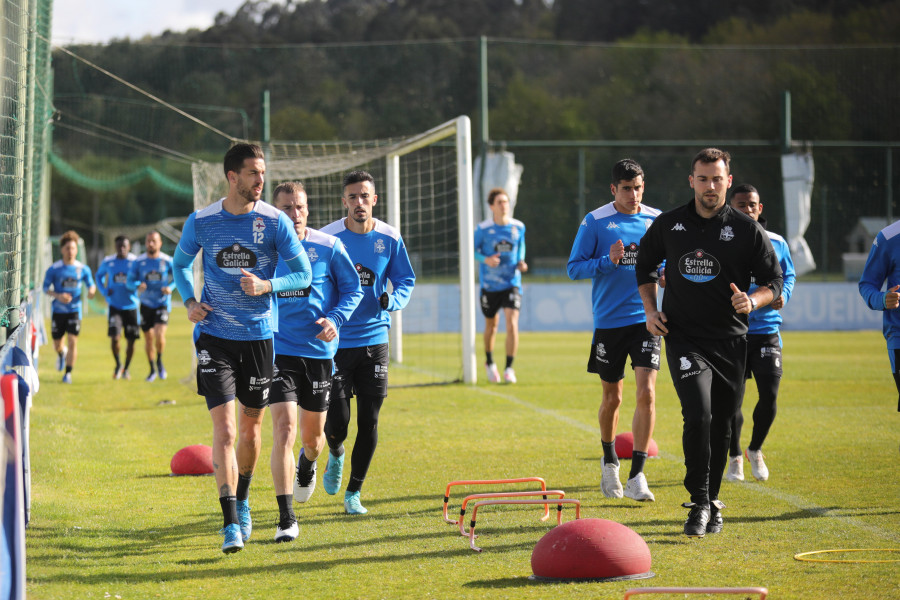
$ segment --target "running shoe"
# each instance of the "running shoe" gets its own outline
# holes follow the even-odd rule
[[[224,534],[224,542],[222,548],[223,553],[229,554],[237,552],[243,549],[244,545],[242,539],[239,525],[232,523],[223,528],[220,533]]]
[[[297,521],[294,519],[287,523],[279,523],[277,527],[275,536],[273,540],[277,543],[287,542],[295,540],[299,534],[299,529]]]
[[[124,369],[122,373],[122,378],[126,380],[130,380],[131,378],[130,373],[128,369]]]
[[[168,379],[167,378],[167,373],[164,367],[159,365],[158,370],[158,375],[159,379],[164,380]]]
[[[723,529],[723,518],[721,513],[721,509],[725,508],[725,504],[717,500],[710,502],[710,519],[706,526],[706,532],[711,534],[720,533]]]
[[[511,367],[507,367],[504,372],[504,379],[506,383],[513,384],[517,382],[517,381],[514,369]]]
[[[326,492],[330,495],[335,495],[339,491],[342,481],[342,473],[345,454],[337,457],[329,452],[329,455],[325,473],[323,475],[323,486]]]
[[[58,354],[57,361],[57,371],[63,371],[66,365],[67,347],[63,346],[62,352]]]
[[[250,513],[251,511],[248,500],[239,500],[237,503],[238,518],[240,526],[240,530],[242,541],[246,542],[250,539],[252,532],[252,519]]]
[[[624,489],[624,496],[639,501],[655,501],[655,496],[649,489],[646,478],[643,472],[639,472],[635,477],[628,479]]]
[[[501,381],[499,372],[496,363],[491,363],[485,365],[487,380],[491,383],[498,383]]]
[[[345,492],[344,504],[345,512],[352,515],[365,514],[369,511],[364,507],[363,507],[360,501],[360,491],[354,492]]]
[[[114,380],[118,380],[122,378],[123,369],[120,367],[116,367],[114,370],[113,378]]]
[[[72,383],[72,379],[71,372],[66,372],[68,373],[65,373],[62,379],[62,383],[66,384],[70,384]]]
[[[623,488],[619,479],[619,472],[620,468],[619,464],[606,463],[605,458],[601,459],[602,468],[601,489],[603,495],[609,498],[623,498]]]
[[[757,450],[755,451],[747,449],[746,451],[746,455],[750,463],[752,475],[759,481],[766,481],[769,476],[769,471],[764,461],[764,456],[761,450]]]
[[[158,374],[154,371],[147,376],[146,381],[146,382],[150,383],[156,380]]]
[[[710,510],[709,505],[704,505],[692,503],[685,503],[681,506],[691,509],[684,525],[684,534],[689,537],[700,538],[704,537],[707,531],[707,526],[710,520]]]
[[[314,492],[316,485],[316,479],[317,463],[313,460],[309,473],[303,474],[300,469],[300,459],[298,458],[294,481],[293,496],[295,502],[304,503],[308,501]],[[300,457],[304,456],[301,450]],[[337,485],[340,486],[340,480]]]
[[[727,470],[725,477],[727,481],[744,481],[743,464],[743,456],[740,455],[730,457]]]

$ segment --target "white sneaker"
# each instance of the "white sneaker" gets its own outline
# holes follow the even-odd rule
[[[766,481],[769,476],[769,472],[764,460],[764,456],[761,450],[754,451],[747,449],[746,454],[751,466],[751,471],[755,479],[759,481]]]
[[[308,501],[314,492],[316,485],[316,478],[317,464],[314,460],[312,463],[312,470],[308,477],[301,481],[301,476],[299,468],[300,459],[298,457],[298,463],[295,472],[293,491],[293,498],[295,502],[304,503]]]
[[[286,529],[282,529],[281,524],[277,525],[276,533],[273,540],[277,543],[292,541],[298,537],[299,533],[299,528],[295,519]]]
[[[495,363],[485,364],[486,374],[488,382],[493,383],[498,383],[501,381],[499,372],[497,367]]]
[[[149,383],[151,383],[156,380],[157,376],[157,372],[153,371],[147,377],[145,381]]]
[[[57,361],[57,371],[63,371],[66,366],[67,346],[63,346],[61,354],[58,354]]]
[[[507,367],[504,372],[504,379],[506,383],[513,384],[517,382],[515,371],[511,367]]]
[[[636,476],[627,480],[624,490],[624,496],[639,501],[655,501],[655,497],[649,489],[644,472],[639,472]]]
[[[727,470],[725,477],[727,481],[744,481],[743,464],[743,456],[740,455],[730,457]]]
[[[607,464],[604,457],[601,461],[602,467],[601,490],[604,495],[609,498],[623,498],[623,488],[619,479],[619,472],[620,466],[617,464]]]

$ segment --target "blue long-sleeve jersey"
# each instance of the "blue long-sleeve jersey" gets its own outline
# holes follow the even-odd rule
[[[338,238],[307,227],[307,234],[302,244],[309,258],[312,269],[312,284],[304,289],[276,293],[277,327],[274,337],[275,354],[318,359],[332,359],[338,347],[339,337],[328,343],[315,337],[322,329],[315,321],[323,317],[331,321],[339,331],[353,313],[363,296],[359,277],[352,261]],[[290,270],[283,261],[279,260],[275,275],[286,275]]]
[[[51,265],[46,272],[43,284],[43,291],[48,292],[52,286],[54,293],[69,293],[72,297],[72,302],[64,303],[54,299],[52,303],[52,312],[60,314],[77,314],[80,319],[82,315],[82,283],[90,288],[95,285],[90,267],[76,260],[73,264],[67,265],[61,259]]]
[[[130,252],[125,258],[120,258],[115,255],[110,255],[104,258],[99,265],[96,277],[97,288],[106,299],[109,306],[119,310],[135,310],[138,306],[138,297],[134,287],[129,287],[128,276],[136,257]]]
[[[415,282],[415,275],[399,230],[375,218],[373,230],[365,234],[357,234],[346,228],[344,218],[325,226],[321,231],[339,238],[353,262],[360,281],[363,297],[350,319],[343,326],[340,333],[339,348],[354,348],[387,343],[391,320],[389,312],[401,310],[408,304]],[[386,291],[389,280],[394,290],[390,293],[388,309],[382,309],[379,298]]]
[[[221,338],[235,340],[259,340],[271,338],[273,333],[271,294],[248,296],[240,287],[243,268],[262,279],[271,280],[274,292],[307,287],[312,279],[309,261],[287,216],[271,205],[258,201],[249,213],[236,215],[223,209],[224,199],[188,216],[173,260],[176,286],[185,301],[195,296],[191,266],[197,253],[202,249],[202,266],[205,280],[200,300],[214,308],[197,326],[197,333],[206,333]],[[279,255],[285,259],[292,272],[283,278],[273,279]],[[280,280],[288,280],[288,288],[283,288]]]
[[[595,329],[617,328],[644,322],[646,318],[637,287],[635,264],[642,237],[660,211],[642,204],[637,214],[625,214],[617,211],[611,201],[587,214],[581,223],[572,248],[567,266],[567,272],[571,280],[592,279],[592,303]],[[625,249],[625,254],[617,266],[609,259],[610,247],[621,239]]]
[[[511,219],[509,224],[504,225],[496,224],[492,217],[478,224],[474,233],[475,258],[480,262],[479,277],[482,290],[491,292],[507,290],[513,287],[521,287],[522,273],[516,268],[517,264],[525,259],[525,225],[517,219]],[[486,257],[491,256],[499,253],[500,264],[495,267],[490,267],[484,262]]]
[[[870,309],[883,312],[883,332],[888,349],[900,349],[900,309],[885,310],[885,290],[900,284],[900,222],[896,222],[881,230],[877,235],[872,246],[859,283],[860,294]]]
[[[783,285],[781,294],[784,298],[785,304],[790,300],[795,283],[796,275],[788,244],[783,237],[770,231],[766,231],[774,249],[783,273]],[[769,305],[753,311],[748,316],[748,334],[771,334],[776,333],[780,335],[779,329],[783,321],[782,311],[774,309]],[[747,293],[751,293],[758,287],[753,279]]]
[[[159,308],[164,307],[171,312],[171,290],[174,279],[173,272],[173,258],[160,251],[157,256],[153,258],[148,257],[146,253],[139,255],[135,260],[129,273],[129,284],[136,288],[142,283],[146,285],[146,289],[139,294],[140,304],[149,308]],[[163,288],[168,288],[168,293],[163,292]]]

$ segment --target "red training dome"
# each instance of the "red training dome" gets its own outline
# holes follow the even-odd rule
[[[178,451],[173,457],[170,464],[171,470],[174,475],[197,475],[210,474],[214,472],[212,462],[212,447],[200,444],[185,447]]]

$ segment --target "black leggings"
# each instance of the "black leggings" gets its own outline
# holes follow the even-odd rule
[[[751,439],[748,448],[752,450],[759,450],[766,438],[776,415],[777,409],[777,396],[781,378],[781,374],[763,373],[754,374],[757,386],[759,398],[753,412],[753,427]],[[740,409],[735,414],[732,426],[732,434],[730,450],[730,456],[737,456],[741,454],[740,438],[744,417]]]
[[[356,402],[357,408],[357,422],[358,430],[351,457],[351,472],[347,490],[351,492],[360,491],[376,449],[378,438],[377,428],[380,410],[385,398],[380,396],[359,395]],[[341,447],[348,436],[348,428],[351,416],[350,397],[345,398],[333,398],[329,407],[325,427],[326,439],[330,449],[335,450]]]

